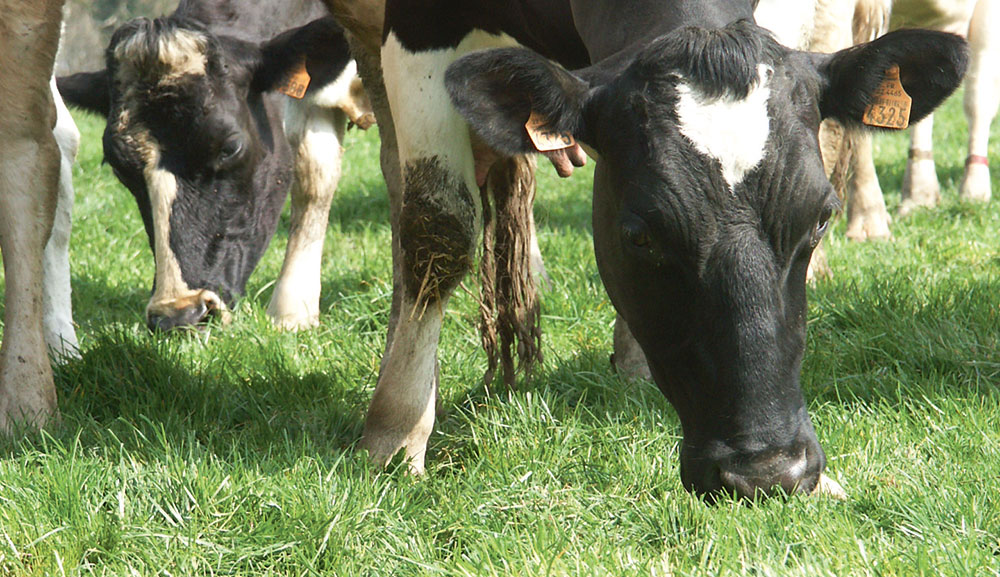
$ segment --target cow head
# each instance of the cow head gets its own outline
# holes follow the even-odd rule
[[[316,21],[260,45],[216,34],[195,20],[178,15],[154,20],[139,18],[116,30],[106,53],[106,70],[59,79],[59,88],[67,101],[106,115],[108,121],[103,139],[105,159],[137,201],[156,261],[153,294],[145,312],[151,328],[165,329],[198,323],[209,316],[223,314],[231,300],[240,294],[275,230],[293,175],[291,150],[282,128],[282,96],[272,92],[304,61],[315,85],[321,85],[347,66],[351,56],[340,28],[329,18]]]
[[[956,88],[966,68],[966,46],[959,37],[927,31],[903,31],[834,55],[809,54],[784,48],[751,22],[742,21],[721,29],[683,28],[649,43],[638,51],[572,74],[524,49],[508,49],[472,54],[454,63],[446,75],[452,100],[480,137],[500,152],[511,154],[534,151],[524,127],[531,113],[546,119],[552,131],[571,134],[590,147],[598,158],[594,182],[593,223],[597,266],[612,302],[629,325],[645,353],[657,385],[675,407],[682,423],[681,477],[687,489],[713,495],[723,491],[744,496],[813,491],[826,464],[798,384],[804,347],[806,310],[805,275],[811,254],[839,203],[825,176],[816,135],[822,118],[833,117],[855,127],[888,69],[898,65],[903,86],[913,99],[911,121],[923,117]]]

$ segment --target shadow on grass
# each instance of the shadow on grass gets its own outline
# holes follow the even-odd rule
[[[51,432],[55,438],[68,444],[77,436],[84,447],[123,446],[138,457],[161,455],[166,448],[195,445],[222,459],[245,459],[247,455],[262,455],[279,467],[301,454],[304,446],[320,460],[350,448],[360,435],[366,394],[342,385],[348,380],[335,372],[299,375],[290,370],[282,350],[264,347],[251,339],[233,338],[212,358],[202,361],[185,359],[185,348],[195,345],[193,336],[164,338],[146,333],[144,328],[130,332],[126,329],[109,329],[95,337],[95,344],[79,359],[56,368],[55,377],[63,423]],[[35,441],[30,439],[13,447],[9,441],[0,441],[0,451],[7,454],[30,450]],[[244,365],[230,360],[251,358],[250,349],[259,349],[255,362]]]

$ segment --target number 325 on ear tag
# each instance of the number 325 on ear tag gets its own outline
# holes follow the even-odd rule
[[[571,134],[563,132],[557,132],[546,126],[548,124],[545,118],[538,114],[532,112],[525,126],[529,136],[536,148],[540,152],[546,152],[565,149],[576,145],[575,140]]]
[[[886,71],[883,81],[873,94],[871,103],[867,107],[862,118],[863,123],[871,126],[898,129],[905,129],[908,125],[912,100],[902,87],[899,75],[899,67],[894,65]]]

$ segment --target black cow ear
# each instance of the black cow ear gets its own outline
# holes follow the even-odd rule
[[[531,118],[534,133],[544,133],[548,139],[565,139],[569,135],[586,143],[584,111],[590,92],[588,84],[580,78],[529,50],[520,48],[505,48],[472,53],[451,64],[446,72],[445,81],[452,103],[473,129],[491,148],[506,154],[522,154],[540,151],[525,126]]]
[[[110,102],[109,76],[106,69],[95,72],[85,72],[56,78],[57,88],[62,98],[66,104],[79,108],[107,117],[109,113]]]
[[[261,45],[261,58],[255,70],[252,85],[255,90],[262,92],[277,90],[288,93],[301,86],[303,91],[324,86],[339,77],[352,58],[343,29],[329,16],[312,21],[301,27],[288,30]],[[299,98],[303,94],[291,94]]]
[[[909,123],[918,122],[931,112],[958,87],[968,66],[968,47],[965,40],[956,35],[928,30],[901,30],[887,34],[871,42],[828,55],[813,55],[814,60],[825,82],[820,99],[820,111],[823,118],[832,117],[851,125],[862,125],[866,109],[876,99],[875,95],[892,70],[897,69],[901,86],[912,100],[909,116]]]

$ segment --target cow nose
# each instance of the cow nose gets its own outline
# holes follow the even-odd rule
[[[770,454],[758,456],[745,462],[728,463],[719,467],[719,480],[723,491],[741,498],[749,498],[770,497],[780,492],[787,495],[798,493],[810,494],[816,486],[822,471],[821,460],[810,459],[808,450],[804,447],[797,452],[779,451]]]
[[[180,328],[197,326],[213,318],[220,318],[225,322],[227,318],[225,305],[217,295],[209,291],[201,291],[192,295],[164,303],[160,303],[156,306],[147,308],[147,326],[152,331],[170,331]]]
[[[702,453],[698,456],[682,455],[682,478],[686,487],[710,501],[714,501],[722,495],[729,495],[741,499],[758,499],[778,495],[811,494],[819,483],[825,464],[825,456],[822,449],[811,434],[805,438],[788,446],[749,453],[740,453],[732,451],[720,451],[717,456]]]

